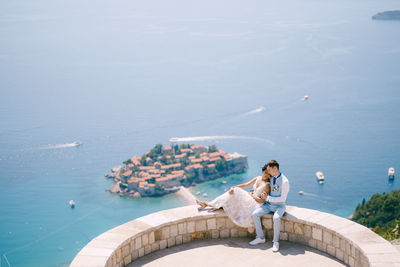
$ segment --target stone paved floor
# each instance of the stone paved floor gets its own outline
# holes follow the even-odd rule
[[[231,239],[225,239],[196,241],[155,252],[141,258],[130,264],[129,267],[138,266],[149,266],[153,267],[158,266],[171,266],[176,267],[183,266],[188,267],[194,266],[203,267],[216,266],[220,267],[237,266],[258,266],[263,267],[282,266],[286,267],[291,266],[322,266],[326,267],[341,266],[345,266],[344,264],[331,257],[327,254],[306,246],[294,243],[283,241],[280,242],[280,251],[274,254],[271,249],[272,245],[271,241],[259,245],[254,247],[247,244],[251,239],[243,238]]]

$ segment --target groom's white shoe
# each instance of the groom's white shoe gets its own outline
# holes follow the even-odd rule
[[[274,252],[278,252],[279,250],[279,242],[273,242],[272,252],[273,251]]]
[[[258,238],[257,236],[257,238],[250,242],[248,243],[251,245],[256,245],[261,243],[265,243],[265,238]]]

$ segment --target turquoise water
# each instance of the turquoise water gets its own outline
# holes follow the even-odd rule
[[[209,137],[192,143],[215,144],[228,152],[238,152],[248,156],[250,168],[245,174],[229,176],[225,185],[221,179],[196,186],[192,192],[206,192],[211,199],[233,185],[249,179],[260,173],[260,167],[270,159],[277,159],[291,183],[288,204],[325,211],[344,217],[349,216],[357,203],[375,193],[389,192],[400,187],[397,177],[391,184],[387,179],[387,168],[392,167],[399,171],[400,89],[400,23],[395,21],[372,21],[371,16],[380,11],[400,9],[399,1],[256,1],[250,4],[237,1],[79,1],[22,1],[0,2],[0,242],[1,266],[67,266],[79,250],[93,238],[113,227],[151,212],[184,205],[183,201],[171,195],[162,198],[126,199],[104,192],[113,184],[103,176],[113,167],[134,155],[142,155],[157,143],[168,144],[171,137]],[[323,186],[316,183],[315,171],[323,171],[327,180]],[[63,146],[77,140],[84,142],[80,147]],[[71,198],[77,203],[76,209],[71,210],[67,203]],[[302,102],[303,95],[308,95],[309,99]]]

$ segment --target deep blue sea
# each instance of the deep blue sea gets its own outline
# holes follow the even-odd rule
[[[317,1],[313,0],[254,1],[128,0],[104,1],[19,0],[0,1],[0,266],[64,266],[69,264],[79,250],[95,237],[111,228],[149,213],[184,205],[184,201],[172,195],[159,198],[127,199],[105,192],[113,183],[103,177],[113,167],[134,155],[142,155],[158,143],[168,145],[171,137],[188,137],[189,143],[216,145],[229,153],[238,152],[248,156],[249,168],[246,173],[227,177],[228,184],[221,184],[221,179],[200,185],[191,190],[205,192],[212,198],[224,192],[229,186],[240,183],[260,174],[260,168],[271,159],[276,159],[292,185],[287,204],[324,211],[345,217],[350,215],[358,202],[374,194],[400,189],[398,177],[391,184],[387,178],[387,169],[393,167],[400,172],[400,21],[373,21],[370,17],[380,11],[400,9],[400,2],[396,0]],[[323,171],[327,182],[320,186],[316,181],[315,171]],[[82,147],[67,147],[73,141],[83,141]],[[71,198],[77,203],[73,211],[68,204]],[[306,94],[309,100],[301,101]]]

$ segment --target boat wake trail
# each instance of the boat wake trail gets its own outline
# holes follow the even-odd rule
[[[263,107],[260,107],[256,109],[250,111],[244,114],[245,115],[250,115],[259,113],[264,111],[265,109],[265,107],[261,106]]]
[[[51,144],[44,146],[43,146],[38,149],[59,149],[72,147],[76,147],[82,145],[82,142],[76,141],[76,142],[61,144],[51,145]]]
[[[194,137],[173,137],[168,140],[171,142],[183,142],[202,141],[209,141],[218,140],[231,139],[235,139],[252,140],[259,141],[270,144],[270,145],[274,145],[276,144],[272,141],[268,139],[258,137],[246,136],[198,136]]]

